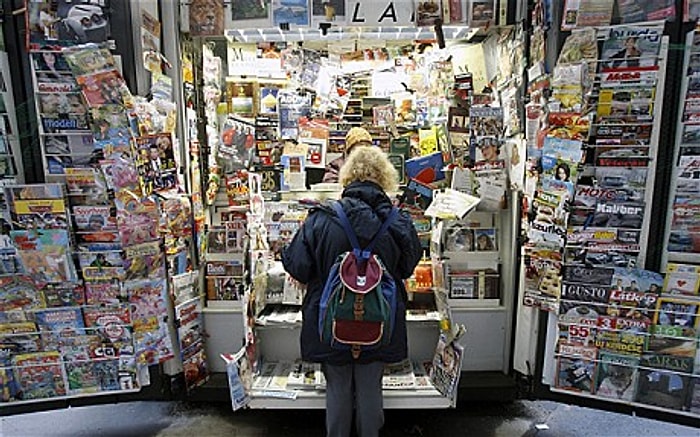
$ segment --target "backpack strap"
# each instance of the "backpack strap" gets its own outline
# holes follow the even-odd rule
[[[340,220],[346,234],[353,248],[353,251],[356,257],[360,260],[368,260],[372,253],[372,250],[376,242],[383,233],[386,232],[389,227],[397,217],[399,212],[398,208],[392,206],[392,210],[377,232],[372,238],[368,245],[363,250],[360,246],[359,241],[354,231],[340,202],[333,202],[332,205]]]

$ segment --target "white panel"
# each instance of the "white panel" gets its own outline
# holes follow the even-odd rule
[[[243,344],[243,317],[240,310],[226,311],[219,310],[215,311],[203,309],[204,329],[209,335],[206,339],[206,345],[207,363],[211,372],[226,372],[224,361],[218,356],[222,353],[234,353],[238,351]]]
[[[502,309],[487,310],[479,309],[453,309],[452,313],[453,323],[463,324],[466,328],[466,332],[459,342],[465,349],[462,371],[503,371],[505,351],[506,346],[505,341],[506,311]]]
[[[523,305],[524,284],[524,268],[521,263],[520,283],[518,288],[520,291],[518,298],[514,348],[513,355],[513,366],[514,370],[524,375],[530,376],[534,371],[536,360],[536,356],[538,333],[539,310],[535,308],[529,307]]]

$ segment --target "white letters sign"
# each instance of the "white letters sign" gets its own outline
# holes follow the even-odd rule
[[[414,0],[348,0],[347,4],[346,13],[347,24],[351,26],[394,26],[398,25],[409,26],[415,25],[414,10]]]

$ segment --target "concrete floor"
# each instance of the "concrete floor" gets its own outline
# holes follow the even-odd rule
[[[224,437],[324,436],[324,412],[315,410],[251,410],[232,412],[229,405],[218,403],[214,404],[173,402],[125,402],[125,403],[73,408],[3,417],[0,422],[0,435],[4,437],[64,436],[77,437],[153,437]],[[506,403],[469,403],[452,410],[394,410],[386,412],[386,424],[382,434],[389,437],[408,436],[422,437],[431,436],[449,437],[453,436],[504,437],[518,436],[557,437],[614,436],[624,437],[655,436],[700,436],[700,429],[623,414],[613,413],[548,401],[517,401]]]

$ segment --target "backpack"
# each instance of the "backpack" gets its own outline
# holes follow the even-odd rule
[[[321,296],[318,325],[321,342],[335,349],[351,351],[353,358],[359,358],[361,351],[377,349],[390,343],[393,331],[397,308],[397,287],[394,279],[378,256],[372,252],[375,243],[388,228],[398,215],[398,209],[394,207],[385,221],[366,247],[360,248],[359,242],[340,203],[335,201],[332,205],[352,246],[352,250],[340,254],[331,268]]]

